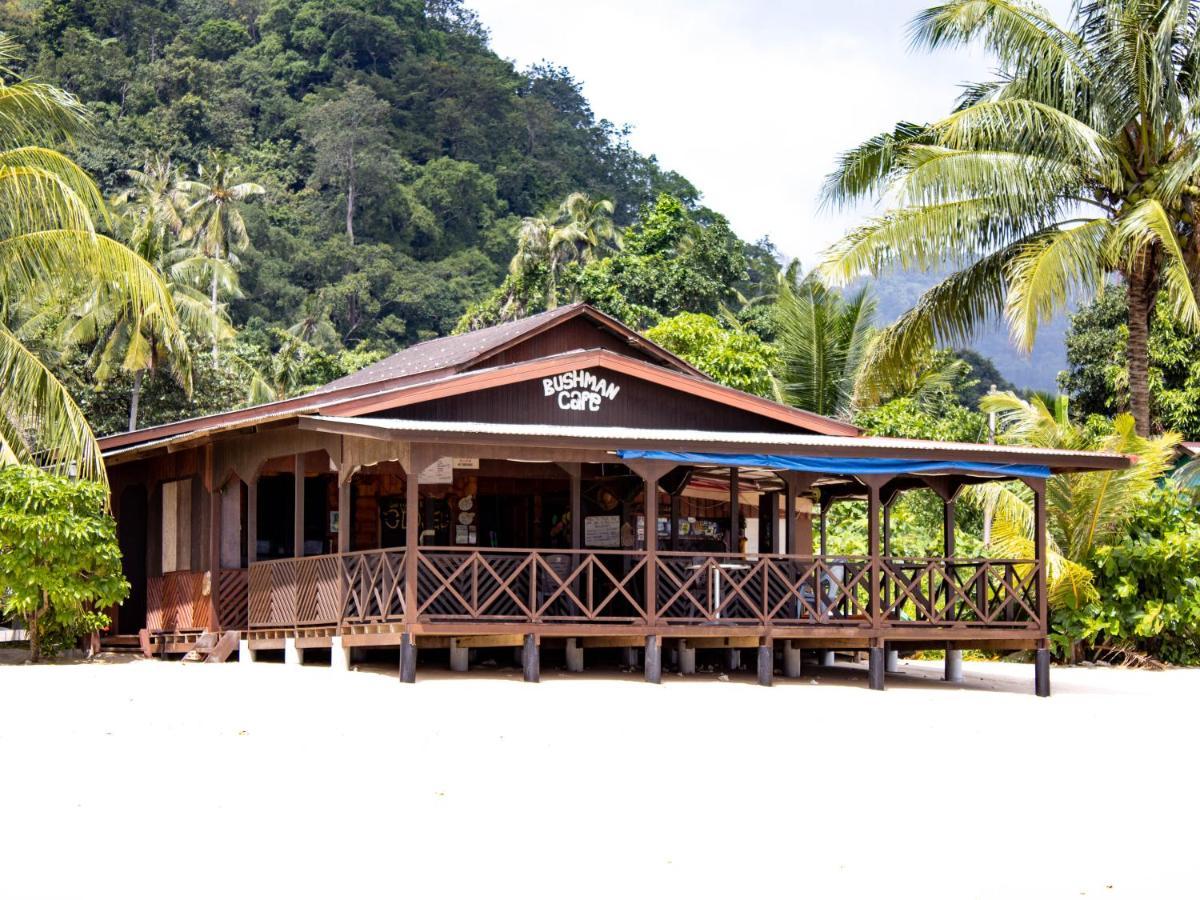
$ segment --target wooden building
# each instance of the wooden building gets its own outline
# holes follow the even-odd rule
[[[102,440],[131,596],[116,614],[115,633],[140,636],[147,651],[181,652],[205,633],[226,633],[249,659],[258,649],[284,649],[289,660],[311,647],[331,647],[335,667],[344,667],[353,646],[399,646],[402,679],[412,681],[421,648],[450,648],[453,665],[462,667],[468,647],[522,645],[527,678],[536,680],[542,644],[563,645],[574,669],[588,647],[639,647],[648,679],[659,679],[664,641],[688,670],[697,647],[755,648],[760,680],[769,683],[778,656],[787,674],[798,674],[801,649],[868,651],[871,687],[882,688],[887,649],[1037,649],[1037,693],[1049,693],[1045,572],[1045,484],[1051,472],[1125,468],[1128,459],[1114,455],[865,437],[849,425],[720,386],[675,356],[588,306],[568,306],[481,331],[424,342],[302,397],[107,437]],[[955,498],[965,484],[1019,478],[1034,491],[1038,522],[1037,559],[976,559],[955,555]],[[896,498],[913,489],[932,491],[944,508],[945,552],[933,559],[892,555],[887,513]],[[832,503],[866,503],[864,555],[827,554],[824,521]]]

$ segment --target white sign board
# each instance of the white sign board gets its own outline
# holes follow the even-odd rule
[[[448,457],[442,457],[421,472],[418,477],[418,484],[451,484],[453,480],[453,472],[452,459]]]
[[[598,548],[620,548],[620,516],[589,516],[584,519],[584,542],[586,546]]]
[[[594,374],[589,370],[584,369],[566,372],[556,376],[541,379],[545,398],[553,397],[559,409],[595,413],[599,411],[603,402],[615,400],[620,390],[620,386]]]
[[[479,469],[479,458],[472,458],[442,457],[421,472],[418,477],[418,484],[451,484],[453,480],[453,470],[458,469]]]

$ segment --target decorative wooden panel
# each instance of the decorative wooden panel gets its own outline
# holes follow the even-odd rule
[[[206,630],[212,625],[211,600],[207,587],[207,573],[191,571],[178,571],[147,579],[147,628],[152,632],[166,632]]]
[[[220,571],[217,607],[217,621],[214,627],[220,630],[245,630],[248,625],[248,605],[249,587],[248,570],[240,569],[224,569]]]

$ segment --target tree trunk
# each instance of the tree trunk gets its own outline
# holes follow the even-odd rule
[[[218,277],[215,265],[211,277],[211,288],[210,305],[213,318],[212,326],[213,332],[212,360],[215,367],[218,363],[219,352],[218,347],[218,323],[217,319],[218,311]]]
[[[42,617],[49,607],[48,594],[43,589],[43,608],[34,610],[27,623],[30,642],[30,661],[36,663],[40,661],[41,651],[41,643],[40,626]]]
[[[1128,289],[1127,294],[1128,316],[1127,371],[1128,375],[1130,408],[1135,421],[1136,430],[1139,435],[1145,437],[1149,436],[1151,423],[1149,377],[1149,353],[1148,348],[1150,325],[1158,283],[1157,254],[1145,251],[1134,263],[1128,275]]]
[[[145,369],[140,369],[135,373],[133,388],[131,393],[129,414],[128,431],[136,431],[137,425],[140,397]]]
[[[346,230],[349,244],[354,245],[355,240],[354,235],[353,220],[355,209],[355,188],[353,170],[348,180],[347,195]]]

